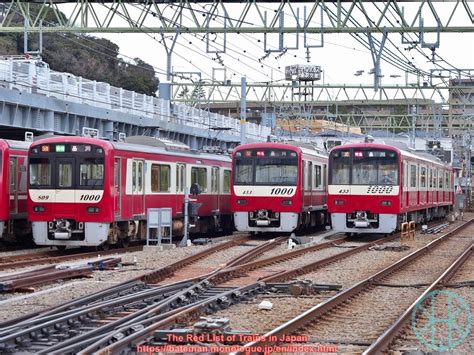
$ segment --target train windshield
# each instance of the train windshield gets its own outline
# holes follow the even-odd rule
[[[350,183],[350,156],[351,158],[350,150],[340,150],[334,151],[331,155],[331,159],[332,167],[330,177],[330,184],[339,185],[346,185]]]
[[[297,184],[298,170],[298,162],[296,152],[284,150],[270,149],[252,149],[237,152],[235,157],[234,166],[234,185],[276,185],[293,186]]]
[[[79,165],[79,183],[80,187],[99,187],[103,186],[104,176],[104,163],[103,158],[83,158]]]
[[[387,150],[374,149],[368,150],[363,150],[353,149],[352,185],[398,185],[398,171],[397,156],[395,152]]]
[[[30,188],[42,188],[47,187],[59,189],[103,189],[104,183],[104,152],[102,148],[91,145],[79,144],[50,144],[32,148],[30,152],[29,169],[29,182]]]
[[[31,187],[38,187],[51,186],[51,166],[50,159],[46,158],[31,158],[29,161],[29,182]]]
[[[344,185],[348,184],[357,185],[397,185],[399,181],[398,164],[398,160],[396,152],[388,150],[378,149],[356,149],[338,150],[331,154],[331,166],[330,184],[337,185]]]

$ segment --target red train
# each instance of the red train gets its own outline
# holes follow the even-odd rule
[[[201,192],[196,201],[202,204],[198,211],[199,219],[191,232],[201,232],[233,227],[229,208],[231,161],[228,156],[213,154],[191,152],[186,145],[147,137],[131,137],[127,143],[102,141],[98,139],[82,137],[52,137],[39,140],[32,144],[29,151],[29,187],[28,206],[29,218],[32,222],[34,242],[39,245],[74,246],[104,246],[117,243],[128,244],[129,240],[146,238],[146,215],[149,208],[171,207],[173,215],[173,236],[183,234],[183,207],[185,186],[199,186]]]
[[[265,232],[291,232],[299,228],[312,227],[325,224],[327,219],[327,155],[310,145],[302,143],[298,147],[296,142],[292,144],[274,143],[255,143],[238,146],[233,153],[233,172],[231,194],[231,209],[233,213],[235,226],[238,231]]]
[[[403,221],[413,221],[417,223],[429,221],[436,217],[445,216],[452,208],[454,193],[452,169],[435,157],[427,154],[419,153],[414,153],[383,144],[364,143],[339,146],[332,149],[329,156],[329,168],[328,203],[333,229],[349,233],[390,233],[397,229]]]
[[[30,142],[17,141],[0,139],[0,160],[1,164],[0,185],[1,204],[0,205],[0,240],[8,242],[21,242],[24,237],[31,233],[31,227],[27,220],[27,159],[28,149]]]

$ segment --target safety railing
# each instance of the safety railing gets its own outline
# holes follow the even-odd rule
[[[39,94],[59,99],[122,112],[205,129],[226,129],[228,134],[240,135],[241,124],[237,119],[210,112],[181,104],[175,105],[172,113],[169,101],[154,97],[115,87],[107,83],[90,80],[67,73],[50,70],[48,65],[39,58],[9,57],[0,58],[0,86],[24,92]],[[246,136],[259,140],[264,139],[271,134],[271,128],[251,123],[246,123]]]

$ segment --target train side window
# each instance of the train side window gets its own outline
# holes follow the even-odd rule
[[[211,192],[218,192],[219,188],[219,168],[217,167],[212,167],[211,174]]]
[[[408,180],[408,172],[407,163],[405,160],[403,163],[403,188],[405,189],[407,188]]]
[[[137,185],[136,180],[136,175],[137,163],[134,161],[133,160],[132,167],[132,191],[136,191],[136,187]]]
[[[170,181],[171,173],[171,167],[168,165],[152,164],[151,171],[151,192],[169,192],[171,185]]]
[[[9,177],[10,193],[12,193],[16,192],[16,163],[16,158],[11,158],[9,162]]]
[[[306,164],[307,164],[306,160],[303,160],[301,164],[301,178],[303,181],[303,188],[305,191],[308,187],[308,178],[306,175],[306,168],[307,170]]]
[[[314,185],[313,184],[313,164],[312,162],[308,162],[308,187],[311,191],[312,190]]]
[[[420,180],[420,186],[421,188],[425,188],[426,186],[426,169],[425,167],[421,167]]]
[[[223,175],[223,191],[224,193],[228,193],[230,192],[230,188],[231,172],[230,170],[224,170]]]
[[[428,180],[429,188],[430,188],[434,187],[432,185],[432,170],[430,167],[428,170]]]
[[[445,172],[445,189],[448,189],[449,187],[449,173],[447,172]]]
[[[315,188],[320,188],[322,183],[321,166],[317,165],[316,166],[316,184]]]
[[[324,164],[323,169],[323,177],[322,175],[323,186],[326,187],[327,185],[327,166],[328,165]]]
[[[438,188],[441,189],[443,188],[443,174],[441,170],[439,170],[438,173],[438,178],[439,184]]]
[[[191,172],[191,185],[195,183],[196,183],[200,186],[201,192],[206,192],[207,190],[207,169],[205,168],[192,167]]]
[[[138,192],[142,192],[143,190],[143,161],[142,163],[141,161],[137,163],[138,170],[137,168],[137,190]]]
[[[17,189],[17,191],[21,193],[23,192],[27,192],[27,173],[26,175],[27,167],[27,160],[29,160],[25,157],[24,159],[20,158],[18,158],[18,165],[19,175],[20,173]],[[1,163],[1,158],[0,160],[0,165]]]
[[[313,190],[317,188],[318,187],[316,175],[317,174],[316,169],[317,169],[317,165],[318,164],[314,163],[312,169],[312,177],[311,181],[312,187]]]
[[[120,187],[120,161],[117,157],[114,163],[114,186],[118,188]]]
[[[182,164],[177,164],[176,171],[176,190],[179,194],[180,191],[181,193],[184,192],[184,165]]]
[[[410,165],[410,187],[416,187],[416,180],[417,166],[415,165]]]

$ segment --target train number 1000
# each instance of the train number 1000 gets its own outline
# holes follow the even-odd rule
[[[96,195],[82,194],[79,200],[82,201],[99,201],[101,196],[100,195]]]
[[[272,188],[271,192],[269,193],[272,195],[289,195],[293,194],[294,190],[294,188]]]

